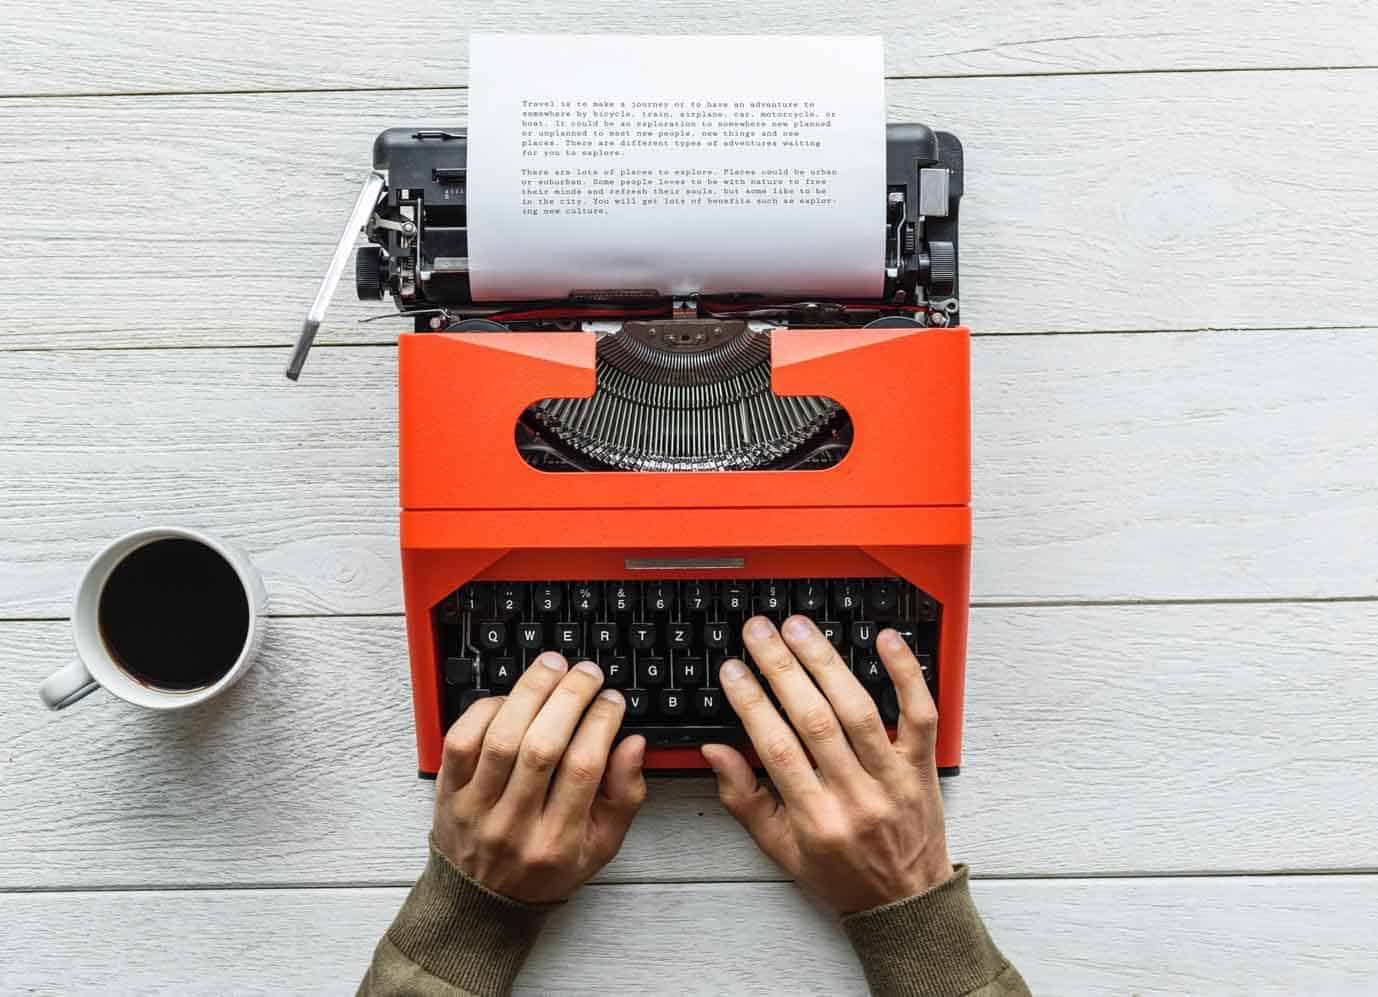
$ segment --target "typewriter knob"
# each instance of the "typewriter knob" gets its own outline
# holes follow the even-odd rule
[[[931,294],[936,296],[950,294],[955,290],[956,274],[956,253],[954,243],[946,241],[931,241],[929,245],[930,276],[929,289]]]
[[[386,260],[380,247],[370,245],[361,247],[356,251],[355,262],[356,291],[359,300],[377,300],[383,297],[387,282]]]

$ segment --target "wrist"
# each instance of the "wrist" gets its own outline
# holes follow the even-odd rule
[[[552,909],[559,904],[527,904],[496,893],[453,864],[432,839],[427,865],[386,935],[405,956],[430,974],[476,995],[506,994]]]

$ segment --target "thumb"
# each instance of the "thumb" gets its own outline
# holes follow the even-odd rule
[[[592,811],[601,846],[609,859],[617,852],[633,819],[646,798],[647,788],[643,770],[646,742],[644,737],[637,735],[625,739],[615,748],[609,759],[601,792],[595,798]]]
[[[700,750],[716,776],[719,797],[725,808],[747,830],[765,854],[792,874],[797,869],[797,853],[790,830],[786,808],[757,778],[754,771],[741,753],[727,745],[706,744]]]

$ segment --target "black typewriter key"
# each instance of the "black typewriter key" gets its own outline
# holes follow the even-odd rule
[[[557,613],[562,609],[564,602],[563,585],[556,583],[538,584],[533,592],[533,609],[539,613]]]
[[[497,586],[495,594],[495,606],[497,615],[509,618],[521,615],[525,610],[525,587],[517,584],[504,583]]]
[[[458,599],[457,595],[451,595],[442,600],[437,607],[440,623],[453,625],[460,621],[460,615]]]
[[[833,609],[840,613],[848,613],[862,609],[863,589],[859,583],[844,580],[833,583],[832,592],[832,599]]]
[[[520,674],[520,668],[515,660],[510,657],[495,657],[489,663],[490,683],[494,690],[500,692],[510,691]]]
[[[560,622],[555,625],[555,641],[558,648],[562,651],[566,652],[578,649],[582,646],[582,625],[576,622]]]
[[[608,608],[614,612],[629,612],[636,608],[639,592],[636,583],[620,582],[613,582],[608,584],[607,597]]]
[[[666,637],[668,648],[675,650],[688,650],[692,645],[692,629],[689,623],[672,622],[666,625]]]
[[[459,699],[459,711],[461,715],[464,712],[477,701],[492,695],[491,691],[484,689],[466,689],[461,695]]]
[[[826,591],[824,585],[818,582],[806,579],[795,582],[794,609],[796,613],[812,614],[822,610],[826,602]]]
[[[898,587],[895,582],[888,580],[870,582],[867,587],[867,600],[869,608],[877,614],[887,614],[892,612],[896,609],[898,602]]]
[[[820,631],[829,641],[835,649],[841,649],[844,641],[844,633],[842,624],[836,621],[818,621],[817,626]]]
[[[495,649],[503,647],[507,641],[507,625],[505,621],[497,620],[495,621],[484,621],[479,626],[479,641],[481,646],[488,649]]]
[[[687,706],[688,693],[682,690],[664,689],[659,693],[659,709],[662,716],[671,719],[677,719],[684,716]]]
[[[899,715],[899,705],[896,691],[893,686],[887,686],[879,698],[879,705],[880,713],[884,722],[888,725],[892,726],[898,723]]]
[[[705,624],[704,631],[704,642],[707,648],[722,650],[728,646],[731,629],[727,622],[713,621]]]
[[[697,582],[685,583],[682,598],[683,607],[686,611],[696,613],[708,610],[711,597],[708,585]]]
[[[918,652],[918,635],[917,624],[912,621],[897,621],[893,626],[897,633],[910,649],[911,651]]]
[[[653,623],[637,622],[632,624],[629,629],[629,636],[632,649],[644,650],[653,647],[656,641],[656,628]]]
[[[657,688],[666,684],[667,676],[667,663],[665,659],[656,657],[644,657],[637,660],[637,673],[640,684],[652,688]]]
[[[922,621],[931,622],[937,619],[938,615],[938,603],[930,597],[921,594],[918,598],[916,608],[917,614]]]
[[[541,649],[544,643],[544,625],[538,622],[523,621],[516,624],[517,644],[523,649],[532,650]]]
[[[626,705],[625,718],[634,720],[647,718],[649,711],[650,694],[647,690],[628,690],[624,695]]]
[[[864,685],[875,687],[881,685],[887,680],[888,675],[880,658],[868,655],[860,659],[856,668],[857,676]]]
[[[475,681],[475,662],[474,658],[453,656],[446,659],[445,668],[445,680],[448,685],[459,687],[465,687],[472,686]]]
[[[763,614],[777,616],[783,613],[787,606],[787,594],[785,585],[772,581],[758,581],[755,586],[756,606],[757,611]]]
[[[460,588],[458,601],[460,610],[470,612],[486,612],[491,603],[491,592],[486,584],[477,582],[472,582]]]
[[[631,676],[631,667],[628,659],[621,656],[604,657],[600,662],[604,675],[606,685],[613,688],[624,688],[629,684]]]
[[[592,584],[579,584],[572,587],[571,602],[575,612],[581,614],[590,614],[596,611],[600,603],[598,588]]]
[[[615,623],[607,622],[593,623],[592,630],[592,641],[594,649],[609,650],[617,647],[618,629]]]
[[[749,596],[745,586],[737,583],[729,583],[723,587],[721,599],[723,608],[726,612],[747,612],[749,605]]]
[[[922,674],[926,683],[932,684],[934,678],[934,674],[931,655],[927,654],[917,654],[916,658],[920,666]]]
[[[470,583],[459,589],[459,593],[456,597],[457,606],[465,613],[476,613],[482,604],[482,597],[477,580]]]
[[[674,583],[655,582],[646,584],[643,602],[647,612],[665,612],[670,609],[674,601]]]
[[[694,711],[698,717],[705,719],[712,719],[718,717],[725,702],[725,696],[719,689],[701,689],[694,693]]]
[[[852,646],[868,651],[874,647],[877,633],[877,625],[873,621],[859,620],[851,623],[850,642]]]
[[[673,665],[674,680],[676,685],[687,687],[695,687],[704,683],[706,670],[706,661],[702,657],[677,657]]]

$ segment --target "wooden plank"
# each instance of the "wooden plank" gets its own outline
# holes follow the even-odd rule
[[[1315,1],[1247,10],[1220,0],[1194,5],[1190,18],[1164,0],[1119,7],[1081,1],[1056,6],[1021,0],[994,8],[967,0],[945,6],[940,14],[871,1],[842,7],[819,2],[772,2],[744,5],[704,0],[665,6],[622,0],[596,3],[585,0],[535,6],[507,1],[416,6],[405,30],[341,0],[308,0],[289,9],[264,0],[189,14],[172,0],[119,4],[9,0],[0,16],[0,95],[419,87],[459,86],[467,81],[469,31],[688,34],[775,34],[788,24],[819,34],[882,34],[886,39],[886,71],[897,76],[1079,72],[1378,64],[1378,15],[1366,6],[1346,10]]]
[[[975,563],[973,591],[978,601],[1378,596],[1371,550],[1378,546],[1378,394],[1372,391],[1378,336],[1368,331],[980,338],[973,343]],[[206,528],[244,547],[266,574],[274,612],[397,613],[401,608],[396,505],[395,352],[389,348],[318,350],[309,377],[293,386],[280,376],[286,350],[150,350],[11,353],[0,365],[0,396],[23,400],[0,419],[0,475],[7,500],[0,509],[0,617],[21,618],[64,616],[85,561],[110,539],[143,523],[172,522]]]
[[[1378,964],[1370,932],[1378,911],[1378,888],[1370,875],[1099,880],[1005,880],[974,883],[975,895],[996,941],[1038,994],[1128,993],[1174,997],[1181,994],[1370,995]],[[10,993],[50,994],[109,993],[112,986],[143,994],[337,994],[351,992],[405,893],[403,888],[0,894],[0,917],[13,955],[0,970],[0,986]],[[716,884],[587,888],[554,917],[517,982],[516,994],[865,994],[858,963],[834,921],[786,884]]]
[[[1145,872],[1372,869],[1378,849],[1378,767],[1371,725],[1378,701],[1378,604],[980,608],[973,611],[963,772],[945,785],[953,854],[984,876]],[[0,888],[303,884],[401,884],[415,874],[429,821],[433,785],[416,779],[402,627],[400,618],[273,619],[262,664],[220,702],[172,716],[143,714],[103,694],[58,715],[41,710],[34,689],[69,654],[66,626],[56,623],[0,623],[0,702],[4,702]],[[708,779],[656,780],[648,804],[604,879],[621,882],[779,879],[779,875],[721,809]]]
[[[1370,182],[1378,153],[1378,71],[1093,76],[894,81],[889,88],[891,120],[920,119],[958,131],[966,144],[968,176],[962,223],[964,319],[979,333],[1366,325],[1378,315],[1378,289],[1366,262],[1378,256],[1378,228],[1353,223],[1378,212],[1378,189]],[[9,209],[0,219],[0,288],[8,298],[0,329],[4,348],[291,343],[365,170],[372,138],[385,125],[463,122],[467,95],[462,91],[405,92],[61,99],[0,102],[0,164],[11,179]],[[388,310],[359,303],[345,282],[321,342],[390,341],[398,320],[359,326],[356,319]],[[61,182],[80,161],[80,179]]]

